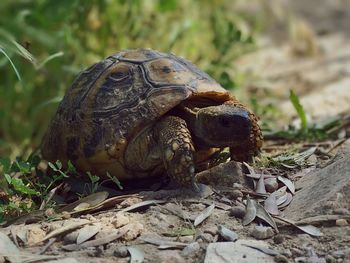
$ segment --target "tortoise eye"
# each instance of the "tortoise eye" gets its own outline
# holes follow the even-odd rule
[[[221,118],[220,119],[220,123],[222,126],[227,128],[231,126],[231,122],[230,119],[223,117]]]

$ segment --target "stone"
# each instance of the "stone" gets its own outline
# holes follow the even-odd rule
[[[235,206],[231,208],[229,214],[230,216],[234,216],[234,217],[242,219],[244,217],[245,213],[245,208],[241,206]]]
[[[272,228],[271,227],[259,226],[254,226],[252,230],[250,232],[251,236],[252,236],[259,240],[263,239],[267,239],[273,237],[275,234]]]
[[[191,256],[193,254],[200,250],[200,246],[198,242],[193,242],[189,244],[182,250],[181,254],[185,257]]]
[[[238,240],[235,242],[222,242],[212,243],[208,245],[204,262],[209,263],[215,262],[216,263],[236,263],[257,262],[262,263],[273,262],[273,256],[268,255],[256,249],[247,246],[247,245],[252,246],[263,247],[268,248],[268,244],[262,241],[250,240]]]
[[[336,226],[347,226],[348,224],[347,220],[345,219],[337,219],[336,222]]]
[[[113,221],[112,220],[112,224],[116,227],[114,228],[119,228],[123,226],[128,224],[130,222],[129,218],[122,213],[117,213]]]
[[[350,209],[350,204],[348,201],[350,198],[350,154],[346,154],[348,155],[318,171],[313,171],[302,178],[296,183],[296,189],[301,188],[301,190],[296,193],[291,203],[284,212],[284,217],[294,220],[298,220],[309,217],[331,213],[335,209],[341,208]]]

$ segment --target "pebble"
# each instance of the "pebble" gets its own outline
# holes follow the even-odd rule
[[[347,220],[345,219],[337,219],[336,222],[336,226],[347,226],[348,224]]]
[[[278,234],[274,236],[273,240],[275,244],[279,244],[283,243],[285,239],[284,235]]]
[[[189,236],[180,236],[178,239],[179,242],[188,243],[193,242],[193,236],[191,235],[187,235]]]
[[[127,257],[128,255],[128,251],[126,246],[120,246],[116,248],[115,249],[113,255],[117,257]]]
[[[350,215],[350,211],[348,209],[344,208],[338,208],[333,211],[335,213],[333,214],[344,215]]]
[[[282,251],[281,254],[287,257],[292,257],[293,255],[290,249],[286,249]]]
[[[138,222],[134,222],[136,223],[131,223],[126,227],[129,227],[129,231],[121,238],[126,241],[130,241],[135,239],[143,232],[144,228],[142,224]]]
[[[265,185],[266,191],[270,193],[275,192],[278,188],[278,183],[277,178],[273,177],[272,178],[268,178],[264,179],[264,183]]]
[[[6,262],[4,257],[2,256],[0,256],[0,263],[5,263]]]
[[[337,263],[337,261],[334,257],[330,255],[326,255],[325,258],[326,262],[329,263]]]
[[[200,250],[200,246],[198,242],[193,242],[189,244],[182,250],[181,254],[186,257],[191,255]]]
[[[236,217],[237,218],[243,218],[245,214],[245,208],[240,206],[233,206],[230,210],[229,215],[232,216]]]
[[[77,230],[75,231],[74,231],[65,235],[63,239],[65,245],[66,244],[76,243],[77,238],[79,234],[79,231]]]
[[[233,242],[237,240],[238,238],[238,237],[237,233],[229,229],[222,225],[219,225],[218,228],[218,232],[221,237],[226,241],[233,241]]]
[[[299,257],[305,254],[303,251],[298,248],[291,248],[291,251],[294,257]]]
[[[338,258],[344,258],[345,256],[345,251],[343,250],[336,250],[338,251],[334,251],[331,253],[333,257]]]
[[[243,197],[243,193],[240,190],[236,189],[234,190],[233,190],[227,193],[228,198],[232,199],[233,200],[237,200],[235,199],[239,198]]]
[[[129,217],[126,216],[122,213],[117,213],[113,221],[112,220],[112,224],[116,227],[114,228],[119,228],[125,225],[127,225],[130,221]]]
[[[217,230],[218,232],[217,226],[213,225],[209,227],[204,230],[204,233],[208,233],[214,236],[215,235],[217,234]]]
[[[209,233],[203,233],[198,236],[199,240],[197,241],[200,241],[201,240],[205,242],[210,243],[214,242],[214,238],[213,235],[212,235]]]
[[[259,226],[255,226],[250,232],[250,234],[254,237],[259,240],[266,239],[273,237],[275,233],[271,227]]]

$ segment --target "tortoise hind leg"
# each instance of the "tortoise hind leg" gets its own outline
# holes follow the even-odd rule
[[[166,116],[155,125],[155,135],[157,136],[161,154],[165,167],[170,177],[171,177],[183,186],[192,186],[198,192],[198,187],[195,182],[194,148],[190,132],[185,121],[179,117],[173,116]]]

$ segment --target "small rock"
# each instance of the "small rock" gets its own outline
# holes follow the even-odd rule
[[[208,233],[214,236],[215,235],[217,234],[217,226],[213,225],[209,227],[204,230],[204,233]]]
[[[70,219],[71,218],[71,214],[69,212],[65,211],[64,210],[61,214],[61,218],[64,219]]]
[[[4,257],[2,256],[0,256],[0,263],[5,263],[6,262]]]
[[[113,221],[112,220],[112,224],[116,227],[114,228],[119,228],[123,226],[128,224],[130,222],[129,217],[126,216],[122,213],[117,213]]]
[[[214,239],[213,235],[212,235],[208,233],[203,233],[198,236],[198,241],[202,240],[203,241],[208,243],[212,243],[214,240]]]
[[[308,263],[308,258],[306,257],[296,257],[295,259],[294,257],[294,262],[299,263]]]
[[[276,191],[278,188],[278,183],[277,178],[273,177],[269,177],[269,178],[264,179],[265,188],[267,192],[271,193]]]
[[[115,249],[113,255],[117,257],[127,257],[128,255],[128,251],[126,246],[120,246],[116,248]]]
[[[77,238],[79,234],[79,230],[75,230],[77,231],[74,231],[65,235],[63,239],[65,245],[66,244],[76,243]]]
[[[198,242],[193,242],[189,244],[182,250],[181,254],[186,257],[191,255],[200,250],[200,246]]]
[[[193,242],[193,236],[191,235],[187,235],[189,236],[180,236],[178,239],[179,242],[188,243]]]
[[[190,210],[195,211],[202,211],[207,207],[203,204],[199,203],[194,203],[190,205],[189,208]]]
[[[278,256],[277,254],[274,258],[274,261],[277,263],[288,263],[290,262],[286,256],[279,254]]]
[[[240,197],[243,197],[243,193],[239,190],[237,189],[235,189],[227,193],[228,198],[234,200],[235,200]]]
[[[128,207],[135,204],[139,203],[143,201],[141,198],[133,197],[131,197],[124,200],[124,201],[120,203],[119,207],[124,208]]]
[[[305,254],[303,251],[297,248],[291,248],[291,251],[294,257],[299,257]]]
[[[27,237],[27,245],[29,246],[33,244],[37,243],[45,237],[46,235],[45,231],[42,230],[39,226],[35,225],[34,225],[28,229],[26,239]]]
[[[291,250],[290,249],[286,249],[282,251],[281,254],[285,256],[290,258],[291,257],[293,256]]]
[[[218,232],[222,238],[226,241],[235,241],[239,238],[238,237],[237,233],[229,229],[222,225],[219,225],[218,228]]]
[[[326,262],[329,263],[337,263],[337,261],[334,257],[330,255],[326,255],[325,258]]]
[[[231,208],[229,214],[231,216],[233,216],[237,218],[243,218],[245,214],[245,208],[240,206],[235,206]]]
[[[241,263],[246,262],[273,262],[273,257],[248,246],[253,246],[265,248],[268,248],[268,244],[262,241],[250,240],[238,240],[235,242],[224,242],[212,243],[207,246],[205,258],[204,263],[223,262],[237,262]]]
[[[129,227],[129,231],[121,238],[126,241],[130,241],[136,239],[142,232],[144,228],[142,224],[137,222],[133,223],[131,223],[126,227]]]
[[[332,254],[332,256],[338,259],[339,258],[343,258],[345,257],[345,253],[344,250],[336,250],[338,251],[333,251]]]
[[[159,256],[161,260],[160,262],[163,263],[183,263],[187,262],[185,260],[180,254],[177,250],[168,250],[164,251],[160,251],[159,253]]]
[[[348,224],[347,220],[345,219],[337,219],[336,222],[336,226],[347,226]]]
[[[51,216],[55,215],[55,210],[53,208],[49,208],[45,210],[45,216],[48,217],[53,217]]]
[[[338,208],[333,211],[334,214],[343,215],[350,215],[350,211],[348,209],[344,208]]]
[[[233,186],[234,189],[243,189],[244,187],[242,184],[238,183],[234,183]]]
[[[266,239],[273,237],[275,233],[271,227],[259,226],[255,226],[250,232],[250,234],[254,237],[259,240]]]
[[[279,244],[283,243],[285,239],[284,235],[278,234],[275,236],[274,236],[273,240],[275,244]]]

